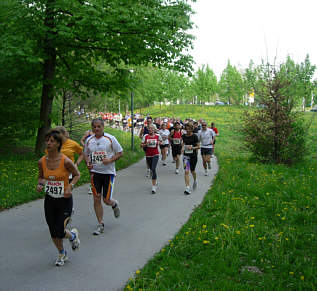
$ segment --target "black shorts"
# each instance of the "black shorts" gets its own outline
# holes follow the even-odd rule
[[[212,148],[201,148],[201,155],[212,155]]]
[[[162,144],[164,145],[160,145],[160,149],[162,149],[169,146],[169,144]]]
[[[91,172],[91,181],[92,191],[94,195],[101,194],[105,199],[109,200],[112,198],[113,188],[114,190],[115,175],[113,174],[105,174]]]
[[[181,155],[181,151],[182,147],[181,145],[172,145],[172,156],[175,157],[178,155]]]
[[[197,164],[197,155],[193,155],[189,156],[184,155],[183,158],[184,169],[185,171],[189,171],[194,172]]]
[[[63,239],[65,236],[65,228],[70,219],[72,213],[73,207],[73,197],[67,198],[54,198],[46,194],[44,202],[45,217],[49,228],[50,234],[52,238],[58,238]]]

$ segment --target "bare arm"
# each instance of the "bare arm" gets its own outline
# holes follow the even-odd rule
[[[41,192],[43,189],[45,182],[43,170],[42,165],[42,161],[41,158],[38,162],[39,173],[38,178],[38,183],[36,189],[39,192]]]

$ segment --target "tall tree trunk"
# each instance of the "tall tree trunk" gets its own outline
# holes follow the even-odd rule
[[[66,90],[63,89],[63,96],[62,111],[62,126],[65,126],[65,119],[66,111],[65,113],[66,109]]]
[[[38,155],[44,151],[45,143],[45,133],[50,129],[51,125],[51,120],[50,116],[52,111],[52,105],[54,97],[54,85],[53,83],[55,75],[56,61],[56,50],[54,45],[52,42],[52,38],[54,33],[52,30],[54,27],[54,12],[53,5],[55,2],[55,0],[47,0],[46,10],[45,25],[49,28],[44,41],[45,45],[44,50],[46,57],[43,67],[43,75],[41,100],[40,117],[40,122],[38,130],[35,151]]]

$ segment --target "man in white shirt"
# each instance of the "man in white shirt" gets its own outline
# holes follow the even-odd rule
[[[117,200],[112,199],[112,195],[113,191],[116,173],[115,166],[115,161],[119,159],[123,154],[123,149],[115,137],[104,132],[104,121],[99,118],[92,120],[92,126],[94,134],[87,139],[85,145],[85,158],[87,166],[91,173],[91,182],[94,201],[94,208],[98,222],[98,225],[93,234],[98,235],[104,231],[103,214],[103,207],[101,201],[102,196],[105,204],[111,206],[114,212],[114,215],[117,219],[120,215],[120,211]]]
[[[207,124],[204,120],[202,123],[202,129],[198,131],[198,137],[201,144],[201,153],[203,162],[203,166],[205,171],[205,176],[208,176],[208,172],[207,167],[208,165],[208,169],[211,169],[210,160],[212,153],[213,143],[215,134],[213,130],[209,128],[207,128]]]

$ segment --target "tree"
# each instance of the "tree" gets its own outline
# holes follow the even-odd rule
[[[242,132],[244,135],[244,142],[255,158],[261,161],[290,164],[301,160],[307,151],[306,145],[307,127],[303,120],[297,113],[293,111],[294,103],[290,101],[289,94],[292,87],[293,75],[285,69],[285,63],[277,67],[269,64],[265,64],[260,71],[256,88],[256,94],[260,97],[260,101],[263,107],[252,113],[247,112],[243,118],[242,127]]]
[[[197,72],[194,75],[191,84],[193,90],[194,96],[197,96],[198,98],[199,103],[204,102],[210,102],[212,97],[214,97],[217,91],[217,78],[212,69],[210,69],[208,65],[206,67],[202,65],[202,68],[199,68]]]
[[[242,77],[240,72],[235,67],[230,64],[229,60],[227,66],[224,70],[221,75],[221,77],[219,83],[219,94],[228,104],[232,104],[233,103],[237,105],[241,104],[243,101],[243,97],[245,93],[244,85]]]
[[[108,91],[114,87],[109,80],[111,76],[97,65],[102,62],[114,68],[127,67],[151,63],[157,66],[172,67],[181,71],[191,70],[192,58],[188,52],[192,45],[193,36],[186,32],[193,27],[190,18],[192,11],[186,0],[151,0],[147,1],[131,0],[97,0],[93,1],[63,0],[25,0],[21,1],[11,0],[11,8],[15,7],[16,17],[20,20],[13,24],[17,32],[22,31],[23,35],[22,39],[31,43],[28,55],[36,60],[41,69],[39,77],[41,92],[40,123],[37,136],[36,152],[40,152],[44,145],[44,134],[51,124],[52,102],[61,88],[73,88],[75,83],[78,88],[83,87],[100,91]],[[12,48],[13,55],[18,48]],[[27,25],[23,24],[22,19]]]

